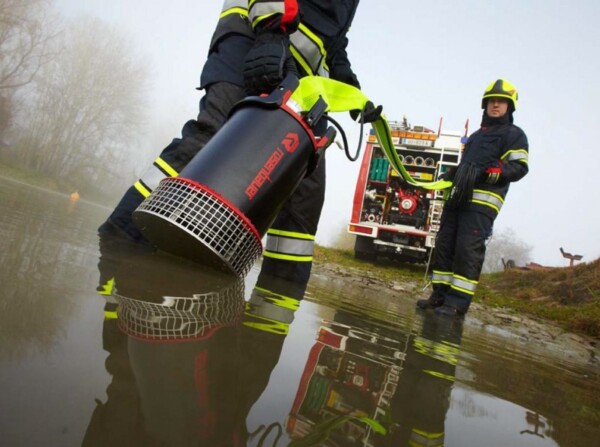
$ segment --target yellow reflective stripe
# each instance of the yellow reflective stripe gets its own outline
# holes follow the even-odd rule
[[[482,205],[487,206],[493,209],[497,212],[499,213],[500,209],[496,206],[487,202],[476,200],[472,200],[472,203],[474,203]]]
[[[454,284],[451,284],[450,286],[452,290],[453,289],[468,295],[473,296],[475,292],[471,290],[468,290],[464,288],[458,286]]]
[[[445,284],[449,285],[451,281],[453,273],[451,272],[446,272],[438,271],[434,270],[432,274],[432,283],[435,284]]]
[[[293,232],[289,231],[273,229],[269,229],[266,234],[272,234],[272,235],[289,237],[293,238],[311,240],[315,240],[315,235],[311,235],[306,233]]]
[[[269,296],[264,298],[272,299],[277,302],[273,303],[278,306],[293,310],[297,310],[299,307],[300,301],[294,298],[275,293],[270,290],[266,289],[256,286],[255,289],[262,292],[269,294]]]
[[[252,28],[255,29],[257,24],[262,21],[267,19],[276,14],[280,14],[276,12],[277,13],[272,13],[258,16],[252,20]]]
[[[451,381],[455,381],[455,377],[454,376],[435,371],[431,370],[423,370],[423,372],[432,376],[439,378],[445,379]]]
[[[281,335],[287,335],[289,331],[289,324],[274,321],[267,323],[245,322],[244,321],[243,325],[251,328],[265,332]]]
[[[151,192],[142,182],[138,180],[134,185],[134,186],[139,193],[144,197],[146,198],[147,197],[151,194]]]
[[[159,157],[155,159],[154,163],[155,163],[165,172],[170,176],[173,177],[177,177],[179,173],[160,157]]]
[[[300,23],[298,30],[290,35],[290,50],[297,61],[309,75],[320,75],[325,77],[329,77],[326,61],[326,52],[322,40],[302,23]]]
[[[296,60],[308,75],[313,75],[315,74],[310,66],[299,51],[298,52],[294,46],[290,46],[290,51],[295,60]]]
[[[323,61],[325,58],[326,54],[327,54],[323,43],[321,39],[303,24],[301,23],[300,22],[298,29],[300,30],[309,37],[312,42],[318,47],[320,52],[323,57]]]
[[[459,275],[453,275],[453,278],[459,281],[463,281],[467,283],[469,283],[475,286],[477,286],[478,282],[477,280],[471,280],[463,276]]]
[[[522,149],[513,149],[509,150],[504,154],[502,155],[501,160],[503,160],[507,159],[510,161],[519,161],[528,164],[528,151],[524,149],[520,148]]]
[[[107,319],[118,319],[118,316],[117,311],[104,311],[104,318]]]
[[[225,11],[220,14],[220,19],[221,19],[229,15],[234,14],[236,13],[246,17],[248,16],[248,12],[247,9],[243,8],[234,7],[229,9]]]
[[[458,275],[454,275],[452,281],[451,288],[459,291],[468,295],[474,295],[476,289],[479,281],[467,279],[466,277]]]
[[[264,257],[283,260],[299,262],[312,262],[313,258],[313,256],[302,256],[286,255],[264,251],[263,254]]]
[[[489,191],[485,190],[477,189],[473,189],[473,198],[470,202],[486,206],[488,206],[493,209],[499,212],[505,200],[499,195]]]
[[[430,447],[442,447],[444,443],[444,432],[439,433],[435,433],[429,432],[415,428],[413,428],[411,433],[409,442],[409,446]]]
[[[101,295],[111,296],[113,291],[115,281],[113,276],[113,278],[109,279],[105,284],[101,286],[103,288],[98,293]]]

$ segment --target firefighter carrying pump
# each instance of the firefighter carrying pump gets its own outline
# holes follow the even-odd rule
[[[336,131],[331,127],[317,140],[310,125],[318,123],[328,106],[320,97],[305,114],[301,115],[293,109],[294,103],[287,101],[300,82],[290,74],[270,96],[248,97],[235,106],[228,121],[182,171],[178,177],[164,179],[133,214],[134,221],[144,236],[160,249],[178,255],[242,275],[246,274],[262,251],[261,240],[283,204],[291,195],[301,180],[315,168],[322,153],[335,137]]]

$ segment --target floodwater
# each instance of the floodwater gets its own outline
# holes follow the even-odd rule
[[[0,179],[0,446],[8,446],[364,446],[600,446],[600,377],[598,367],[577,364],[509,339],[499,331],[475,330],[468,315],[463,323],[414,310],[414,300],[399,293],[383,294],[314,272],[305,292],[292,285],[263,282],[258,264],[244,280],[237,280],[197,265],[117,240],[98,240],[95,230],[110,210],[81,200],[72,204],[66,196]]]

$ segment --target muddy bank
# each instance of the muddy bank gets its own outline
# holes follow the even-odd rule
[[[517,349],[525,350],[533,355],[551,356],[569,363],[590,366],[600,369],[600,340],[566,331],[552,322],[519,314],[513,309],[488,307],[479,303],[473,303],[465,319],[464,329],[466,334],[477,331],[487,331],[504,338],[507,343],[514,344]],[[411,299],[415,304],[418,299],[427,298],[431,291],[430,287],[425,288],[425,280],[388,280],[378,277],[375,270],[359,269],[316,260],[313,270],[315,281],[329,278],[347,283],[353,287],[368,288],[382,295],[387,295],[391,299]]]

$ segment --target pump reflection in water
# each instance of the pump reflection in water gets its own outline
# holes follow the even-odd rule
[[[173,263],[173,259],[119,239],[107,240],[101,240],[100,277],[100,293],[107,299],[103,336],[104,349],[109,353],[106,363],[107,371],[112,377],[105,402],[98,402],[82,445],[159,445],[244,446],[251,435],[246,427],[246,415],[266,387],[272,370],[278,361],[283,343],[299,301],[279,290],[271,293],[268,288],[282,285],[261,274],[248,304],[244,300],[244,284],[241,279],[201,268],[196,264]],[[303,293],[304,288],[295,285],[294,293]],[[260,436],[260,430],[253,435]]]

